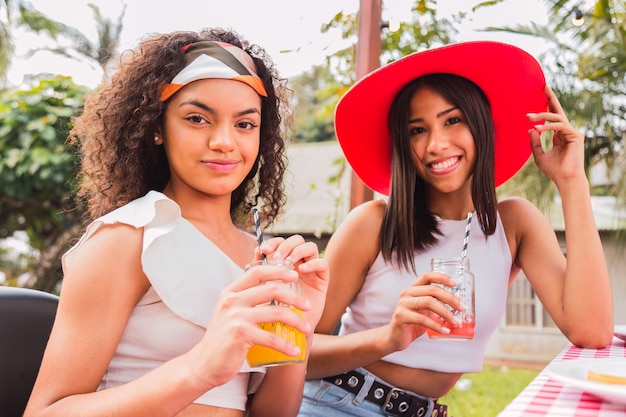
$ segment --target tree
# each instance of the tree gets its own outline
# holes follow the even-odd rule
[[[0,17],[0,78],[4,79],[8,70],[10,62],[10,58],[13,54],[14,46],[8,29],[8,25],[11,19],[9,4],[9,0],[0,1],[0,13],[3,13]]]
[[[32,286],[49,292],[53,291],[60,277],[60,255],[69,248],[70,241],[80,233],[82,210],[73,206],[71,179],[75,177],[76,161],[71,151],[65,145],[71,117],[81,108],[87,89],[73,83],[70,77],[59,77],[42,81],[29,90],[4,91],[0,96],[0,206],[0,236],[7,237],[19,230],[26,231],[32,247],[39,251],[40,255],[33,272],[36,281]]]
[[[44,15],[34,9],[27,3],[21,0],[2,0],[0,3],[0,80],[4,80],[13,56],[14,50],[14,44],[12,36],[12,30],[18,27],[25,26],[40,33],[46,33],[53,37],[56,35],[56,27],[57,23],[49,19]]]
[[[82,208],[73,206],[74,196],[71,180],[74,176],[76,160],[74,156],[64,145],[69,128],[70,117],[81,107],[86,89],[73,83],[70,78],[41,79],[36,86],[26,90],[4,91],[0,100],[0,217],[0,239],[10,236],[16,231],[26,231],[32,247],[39,253],[39,257],[30,265],[34,279],[28,286],[51,292],[55,290],[61,278],[61,256],[81,232]],[[86,58],[97,63],[105,75],[119,43],[125,6],[115,23],[101,15],[97,6],[88,3],[93,12],[98,34],[98,42],[91,42],[89,38],[74,28],[48,18],[23,1],[12,2],[5,0],[0,5],[0,11],[7,12],[0,28],[0,71],[3,60],[8,63],[13,54],[2,55],[2,45],[12,45],[9,28],[22,25],[39,34],[46,35],[58,43],[57,47],[46,47],[31,51],[46,50],[75,59]],[[13,6],[19,10],[19,19],[13,19]],[[70,46],[61,46],[59,42],[70,39]]]
[[[335,79],[328,68],[321,66],[317,66],[296,78],[292,82],[292,88],[298,93],[294,98],[294,118],[298,127],[295,132],[294,141],[298,143],[331,141],[335,139],[332,120],[334,106],[337,101],[337,90],[342,87]]]
[[[324,63],[299,76],[293,78],[291,84],[295,92],[296,142],[312,142],[336,139],[334,133],[334,112],[338,100],[356,80],[356,48],[358,28],[358,15],[339,12],[320,30],[324,33],[337,28],[340,32],[343,39],[352,40],[351,45],[328,56]],[[401,23],[398,31],[381,31],[381,63],[387,63],[417,50],[450,43],[457,32],[451,20],[439,18],[436,13],[436,1],[416,0],[411,10],[410,21]],[[332,186],[341,185],[342,177],[348,172],[345,158],[340,157],[332,163],[336,172],[324,180]],[[335,212],[329,214],[327,223],[331,230],[335,229],[338,216],[337,211],[341,209],[343,196],[333,194],[335,199]],[[452,16],[455,21],[463,20],[463,14]]]
[[[626,200],[626,185],[623,179],[626,174],[625,134],[626,130],[626,104],[623,99],[626,93],[626,4],[620,0],[597,0],[591,9],[584,9],[585,2],[578,0],[544,0],[548,8],[549,19],[546,25],[535,24],[485,28],[491,31],[503,31],[537,37],[548,41],[551,47],[539,58],[547,74],[548,81],[557,94],[572,123],[583,131],[586,137],[585,163],[588,170],[595,164],[601,161],[610,169],[620,172],[615,176],[622,179],[606,188],[594,189],[595,193],[610,193]],[[533,164],[529,163],[517,177],[503,187],[504,192],[524,195],[544,207],[554,194],[554,187],[538,174]],[[475,8],[486,7],[506,0],[498,0],[479,3]],[[586,19],[581,26],[574,25],[572,19],[577,15]]]
[[[296,106],[296,142],[307,142],[325,140],[334,140],[334,128],[333,121],[334,109],[339,99],[355,81],[355,54],[358,29],[358,14],[339,12],[321,29],[323,33],[336,29],[340,30],[343,39],[353,39],[351,46],[338,51],[328,57],[324,63],[314,67],[308,72],[293,79],[292,84],[297,97]],[[400,29],[394,32],[381,31],[381,63],[388,63],[414,51],[450,43],[457,32],[452,22],[436,15],[436,0],[416,0],[411,10],[411,20],[400,23]],[[462,19],[463,15],[457,15],[454,19]]]
[[[68,58],[80,60],[85,58],[96,63],[102,70],[105,76],[118,48],[120,35],[123,27],[123,18],[125,14],[126,7],[124,3],[121,13],[115,21],[103,16],[97,6],[91,3],[87,4],[92,10],[96,26],[98,39],[95,43],[86,35],[74,28],[52,19],[35,9],[26,0],[0,0],[0,79],[4,79],[14,54],[14,48],[12,32],[15,28],[25,27],[35,33],[52,39],[56,44],[55,46],[37,48],[27,52],[31,55],[43,50],[49,51]],[[60,45],[63,40],[69,40],[69,45],[64,46]]]
[[[120,35],[123,27],[123,20],[126,8],[125,3],[115,23],[101,14],[99,7],[89,2],[87,6],[92,9],[94,19],[96,26],[98,40],[94,42],[82,32],[72,27],[59,22],[49,20],[43,25],[37,24],[40,19],[35,13],[32,20],[30,13],[25,16],[25,22],[35,33],[40,33],[40,28],[44,29],[49,36],[58,44],[53,47],[43,47],[31,50],[30,55],[42,51],[49,51],[59,55],[78,60],[85,58],[98,64],[106,77],[110,65],[119,46]],[[62,46],[58,43],[64,38],[70,41],[69,46]],[[52,24],[52,31],[49,30]]]

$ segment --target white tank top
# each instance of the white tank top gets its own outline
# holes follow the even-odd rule
[[[385,356],[381,360],[413,368],[455,373],[480,372],[488,340],[497,327],[505,311],[508,283],[512,264],[510,252],[501,220],[498,214],[496,230],[494,234],[486,238],[474,214],[472,222],[467,256],[470,260],[470,268],[475,276],[476,327],[474,339],[466,341],[431,339],[424,333],[405,349]],[[394,265],[385,263],[380,252],[368,273],[361,289],[344,314],[341,321],[340,336],[389,324],[402,290],[413,282],[418,277]],[[438,244],[415,256],[415,263],[418,276],[429,270],[431,258],[457,257],[461,255],[465,231],[466,220],[443,220],[439,219],[441,234]]]
[[[150,191],[147,195],[109,213],[90,224],[79,242],[63,256],[64,270],[71,262],[74,250],[88,239],[103,224],[124,223],[144,230],[142,258],[143,269],[152,285],[133,310],[123,335],[98,389],[111,388],[134,380],[169,360],[188,351],[201,340],[210,321],[220,291],[243,274],[243,270],[181,215],[179,206],[160,192]],[[194,403],[241,410],[245,410],[247,395],[255,391],[265,372],[265,368],[250,368],[245,361],[241,371],[228,383],[214,388],[199,397]],[[256,372],[257,378],[251,378],[252,372]]]

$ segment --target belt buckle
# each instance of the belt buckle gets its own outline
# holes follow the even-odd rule
[[[399,396],[399,393],[405,394],[404,391],[397,388],[392,388],[386,396],[384,402],[381,406],[381,410],[388,416],[404,416],[407,411],[410,411],[411,403],[407,401],[402,401],[398,403],[394,400],[397,400]],[[422,406],[412,414],[412,416],[421,417],[426,414],[427,410]],[[394,410],[394,405],[396,406]]]
[[[380,407],[385,415],[392,416],[401,416],[408,411],[411,406],[407,401],[403,401],[398,404],[394,401],[398,399],[398,393],[403,393],[405,392],[397,388],[392,388],[387,394],[385,398],[385,402]],[[396,406],[394,410],[394,405]]]

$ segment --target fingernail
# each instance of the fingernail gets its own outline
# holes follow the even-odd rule
[[[535,113],[527,113],[526,116],[528,117],[532,117],[536,115]]]
[[[283,259],[282,254],[278,251],[277,251],[272,254],[272,259],[277,260],[281,260]]]
[[[441,333],[446,334],[448,334],[452,331],[449,328],[445,327],[443,327]]]

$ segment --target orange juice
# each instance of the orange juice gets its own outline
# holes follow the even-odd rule
[[[253,345],[249,350],[247,356],[247,361],[251,367],[281,365],[295,363],[300,363],[304,361],[306,352],[306,338],[304,334],[291,326],[278,322],[262,323],[258,327],[276,334],[287,340],[292,344],[299,347],[302,352],[297,356],[289,356],[270,348],[259,345]],[[302,316],[302,312],[294,307],[290,307],[291,310]]]

